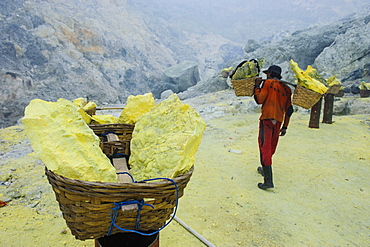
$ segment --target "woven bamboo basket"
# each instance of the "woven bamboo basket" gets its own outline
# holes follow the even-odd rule
[[[255,81],[255,79],[258,77],[252,77],[250,78],[234,80],[232,78],[231,82],[235,92],[236,97],[237,96],[252,96],[254,91]]]
[[[337,97],[343,97],[344,95],[344,90],[339,90],[339,92],[333,96]]]
[[[76,239],[84,240],[89,239],[97,239],[104,236],[108,233],[111,223],[111,219],[110,215],[115,202],[119,202],[144,199],[145,203],[151,204],[154,208],[145,205],[140,212],[140,220],[138,230],[136,224],[138,213],[137,211],[126,213],[120,210],[116,219],[116,223],[119,227],[130,230],[149,231],[155,231],[163,227],[170,218],[176,205],[176,190],[173,182],[166,180],[160,180],[160,182],[118,183],[94,182],[83,181],[67,178],[56,174],[46,168],[45,174],[55,193],[59,206],[67,225]],[[178,190],[178,199],[182,196],[185,188],[191,177],[193,172],[193,168],[187,173],[179,176],[172,180],[177,184]],[[117,228],[113,227],[111,235],[122,231]]]
[[[132,137],[132,133],[135,125],[131,124],[126,124],[121,123],[117,124],[110,124],[88,125],[101,140],[100,146],[104,154],[108,156],[118,152],[123,154],[130,155],[130,141]],[[105,135],[108,133],[113,133],[117,135],[120,141],[113,141],[107,142]]]
[[[326,94],[334,94],[334,95],[338,93],[340,90],[341,85],[335,85],[331,86],[327,91]]]
[[[366,98],[370,96],[370,90],[360,90],[360,98]]]
[[[308,109],[312,108],[323,96],[324,95],[305,88],[302,86],[298,84],[297,85],[294,91],[292,103],[303,108]]]

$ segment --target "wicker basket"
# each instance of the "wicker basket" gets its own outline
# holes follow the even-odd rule
[[[131,200],[139,200],[143,199],[155,207],[144,206],[141,211],[138,231],[155,231],[163,227],[174,211],[176,204],[176,190],[174,185],[171,181],[163,180],[159,182],[143,183],[116,183],[90,182],[71,179],[60,176],[54,173],[46,168],[45,173],[54,191],[64,218],[73,235],[78,239],[82,240],[91,239],[97,239],[104,236],[108,233],[111,223],[111,219],[110,214],[115,202],[121,202]],[[125,229],[136,230],[137,212],[125,213],[120,209],[115,223],[120,227]],[[182,197],[185,188],[193,172],[193,167],[189,172],[172,180],[178,185],[178,198]],[[114,234],[122,231],[114,227],[110,234]]]
[[[338,93],[340,90],[341,85],[335,85],[331,86],[327,91],[326,94],[334,94],[334,95]]]
[[[360,98],[366,98],[370,96],[370,90],[360,90]]]
[[[231,80],[232,85],[234,89],[236,97],[237,96],[252,96],[254,91],[255,81],[255,79],[258,77],[253,77],[249,78],[236,80]]]
[[[323,96],[324,95],[305,88],[298,84],[297,85],[294,91],[292,103],[303,108],[308,109],[312,108]]]
[[[122,124],[108,124],[92,125],[88,125],[100,139],[101,141],[100,145],[103,153],[109,156],[115,153],[122,153],[130,156],[130,141],[132,137],[132,133],[135,125],[130,124],[126,124],[120,123]],[[105,137],[105,133],[115,133],[118,137],[120,141],[114,141],[108,142]]]
[[[343,97],[344,95],[344,90],[339,90],[339,92],[333,96],[337,97]]]
[[[103,142],[105,139],[104,134],[111,132],[113,132],[117,135],[120,140],[131,140],[132,136],[132,134],[135,125],[131,124],[128,124],[119,123],[115,124],[107,124],[89,125],[89,126],[94,132]]]

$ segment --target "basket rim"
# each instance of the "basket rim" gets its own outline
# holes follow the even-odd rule
[[[257,78],[257,76],[253,76],[253,77],[238,79],[231,79],[231,81],[238,81],[251,80]]]
[[[55,173],[47,168],[46,164],[45,167],[45,174],[48,176],[54,177],[60,181],[62,180],[67,183],[74,185],[80,185],[94,187],[101,187],[108,188],[106,187],[115,188],[120,188],[128,186],[132,187],[141,188],[150,188],[158,186],[161,186],[172,185],[173,183],[165,179],[162,180],[164,181],[154,182],[150,182],[150,183],[138,181],[139,182],[125,183],[102,182],[98,181],[93,182],[91,181],[86,181],[75,179],[68,178],[61,175]],[[181,174],[175,178],[170,179],[172,180],[176,183],[183,180],[192,175],[192,174],[194,170],[194,166],[192,166],[190,170],[186,173],[185,174]]]
[[[304,91],[308,91],[314,95],[315,93],[318,97],[318,95],[323,96],[325,95],[325,93],[323,94],[316,92],[303,86],[299,84],[297,84],[297,88],[304,89]]]

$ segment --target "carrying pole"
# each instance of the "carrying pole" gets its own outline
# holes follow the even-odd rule
[[[290,86],[296,87],[297,85],[293,83],[282,80],[278,80],[281,82],[285,84],[292,85]],[[267,80],[268,79],[264,79],[262,80],[263,82]]]
[[[217,247],[211,243],[206,239],[190,227],[184,222],[176,216],[174,216],[174,219],[187,230],[191,233],[206,245],[206,246],[211,247]]]

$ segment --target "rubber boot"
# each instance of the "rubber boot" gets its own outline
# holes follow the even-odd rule
[[[264,174],[262,166],[260,166],[257,168],[257,172],[263,176],[264,176]]]
[[[258,187],[263,190],[270,189],[270,188],[274,188],[273,181],[272,171],[272,167],[270,166],[263,166],[264,179],[264,183],[258,183]]]

